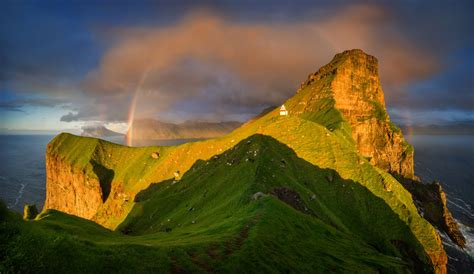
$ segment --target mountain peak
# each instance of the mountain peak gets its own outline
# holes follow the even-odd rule
[[[98,138],[103,137],[120,136],[124,135],[123,134],[110,130],[106,127],[103,125],[88,125],[90,126],[86,126],[82,127],[82,131],[81,136],[90,137],[94,137]]]
[[[194,120],[190,120],[179,123],[164,122],[152,119],[141,119],[134,122],[132,137],[136,140],[159,140],[182,139],[191,139],[210,138],[222,136],[230,132],[239,127],[241,123],[236,121],[214,122]],[[126,133],[130,137],[130,131]]]
[[[368,58],[377,62],[377,58],[373,56],[368,54],[361,49],[350,49],[352,50],[347,50],[340,53],[338,53],[334,56],[333,60],[336,59],[351,56],[364,56]]]
[[[360,153],[369,159],[371,163],[390,172],[396,173],[414,179],[413,160],[413,148],[405,141],[401,132],[391,121],[385,107],[384,94],[381,85],[378,72],[378,60],[374,57],[359,49],[352,49],[338,54],[326,65],[322,67],[316,72],[309,75],[306,81],[302,83],[296,95],[285,103],[290,113],[300,115],[308,119],[326,126],[329,130],[341,129],[354,140]]]

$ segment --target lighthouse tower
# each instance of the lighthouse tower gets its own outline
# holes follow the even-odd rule
[[[284,105],[283,104],[280,108],[280,116],[286,116],[288,115],[288,111],[286,109]]]

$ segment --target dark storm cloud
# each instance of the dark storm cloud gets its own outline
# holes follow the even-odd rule
[[[443,70],[426,80],[418,81],[409,86],[405,87],[407,96],[402,96],[394,98],[394,106],[399,108],[428,111],[431,110],[438,110],[447,111],[451,110],[466,111],[474,111],[474,52],[464,50],[458,52],[446,62],[452,62],[446,65],[450,69]]]
[[[66,89],[71,89],[71,85],[80,79],[84,73],[94,65],[99,55],[99,46],[93,42],[93,37],[90,32],[83,28],[83,25],[72,17],[68,17],[67,14],[55,13],[50,10],[47,2],[41,3],[32,3],[17,1],[10,2],[6,1],[0,9],[0,57],[2,61],[0,68],[0,88],[14,89],[18,92],[60,94]]]
[[[80,117],[79,118],[78,114],[75,114],[71,112],[69,112],[69,113],[61,117],[60,120],[61,121],[67,122],[78,121]]]
[[[57,99],[35,98],[29,98],[27,99],[20,99],[4,101],[0,101],[0,109],[4,110],[13,111],[22,111],[22,110],[25,106],[42,107],[53,107],[64,104],[65,102],[61,100]]]
[[[93,97],[108,96],[112,106],[135,90],[138,82],[146,75],[139,93],[138,115],[143,116],[172,111],[186,112],[186,109],[177,109],[177,105],[183,105],[182,101],[200,102],[203,108],[221,118],[247,111],[254,114],[265,106],[279,104],[292,95],[308,73],[316,71],[319,67],[330,61],[334,54],[349,48],[362,48],[382,60],[381,68],[386,84],[404,84],[426,76],[438,69],[437,59],[425,53],[396,31],[385,34],[383,27],[386,14],[379,6],[353,5],[321,18],[313,18],[287,23],[248,22],[244,23],[233,21],[209,11],[190,14],[175,24],[159,28],[128,28],[117,32],[121,39],[101,60],[99,67],[88,75],[83,87]],[[115,108],[108,112],[114,117],[124,110]],[[215,113],[220,109],[228,112]]]
[[[207,1],[198,5],[191,1],[156,1],[135,3],[120,1],[113,6],[103,1],[66,3],[41,2],[4,4],[0,16],[0,93],[3,89],[71,101],[73,111],[63,116],[61,121],[125,121],[134,92],[143,74],[147,74],[139,90],[137,113],[139,117],[165,117],[169,119],[184,119],[204,117],[211,119],[245,119],[266,106],[280,103],[293,94],[301,81],[309,74],[328,62],[335,53],[352,48],[361,48],[379,58],[382,82],[386,95],[387,105],[394,109],[460,111],[469,111],[472,101],[473,48],[472,21],[473,1],[436,1],[424,2],[364,1],[360,4],[343,1],[271,1],[261,1],[250,3],[243,1]]]

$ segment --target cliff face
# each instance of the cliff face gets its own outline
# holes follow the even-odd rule
[[[376,58],[365,53],[361,50],[356,49],[337,54],[331,62],[309,76],[298,91],[305,94],[295,96],[299,102],[292,102],[293,108],[289,109],[291,113],[299,113],[318,112],[329,104],[341,113],[350,126],[353,138],[361,155],[367,157],[371,164],[391,172],[409,178],[414,178],[413,149],[404,139],[401,132],[390,120],[385,107],[384,95],[378,73],[378,62]]]
[[[218,122],[220,123],[189,121],[178,124],[163,122],[151,119],[135,120],[132,129],[132,135],[134,140],[156,140],[179,139],[206,138],[210,138],[222,136],[229,133],[241,125],[239,122]],[[129,131],[126,135],[130,135]]]
[[[91,178],[82,170],[76,170],[68,163],[59,157],[50,153],[49,148],[46,155],[46,199],[44,209],[55,209],[60,211],[87,219],[91,219],[103,203],[102,191],[98,178]]]
[[[420,216],[409,192],[391,175],[374,165],[407,178],[413,177],[413,149],[405,142],[401,133],[390,121],[385,111],[384,99],[377,73],[377,60],[357,49],[337,55],[332,62],[310,76],[297,93],[285,103],[290,115],[280,116],[277,109],[264,114],[240,127],[230,134],[219,138],[172,147],[146,147],[130,148],[91,138],[79,137],[68,134],[60,134],[48,145],[47,158],[47,198],[45,209],[52,208],[92,220],[110,229],[117,229],[119,225],[136,217],[142,222],[158,222],[156,227],[147,224],[144,228],[150,230],[164,228],[161,220],[175,220],[165,215],[174,210],[185,217],[179,224],[200,225],[214,223],[204,209],[197,222],[188,216],[197,212],[192,205],[177,206],[159,199],[150,205],[151,215],[141,218],[143,208],[136,195],[153,184],[162,185],[174,193],[171,197],[178,195],[198,195],[194,199],[205,202],[210,180],[201,178],[208,173],[196,169],[200,160],[211,160],[202,165],[211,165],[209,172],[214,172],[214,159],[222,169],[218,176],[209,177],[219,183],[230,182],[209,196],[223,198],[217,203],[211,203],[213,208],[229,198],[221,190],[228,190],[250,174],[266,174],[253,182],[274,182],[281,179],[281,188],[292,181],[299,190],[304,185],[309,188],[300,193],[300,199],[304,193],[308,203],[315,199],[319,202],[308,209],[319,214],[332,206],[325,220],[330,227],[337,224],[371,244],[381,244],[377,251],[398,249],[403,258],[417,257],[423,261],[430,260],[436,273],[445,273],[447,259],[438,234],[433,226]],[[314,167],[323,168],[332,171],[327,174],[323,173],[305,178],[299,177],[307,171],[296,167],[293,180],[286,176],[295,161],[285,158],[290,151]],[[258,159],[269,147],[265,145],[251,149],[254,139],[242,141],[255,134],[269,136],[288,147],[289,151],[277,149],[278,154]],[[191,191],[187,188],[194,185],[188,182],[187,171],[202,179],[203,186]],[[335,174],[359,188],[360,192],[347,192],[354,189],[345,182],[336,187]],[[235,150],[246,156],[241,159],[232,155],[224,161],[217,161]],[[257,161],[263,166],[256,172],[249,172],[249,168],[242,165],[256,165]],[[175,182],[173,174],[178,171],[182,174],[181,180]],[[233,178],[228,171],[235,168],[239,168]],[[188,196],[173,201],[192,201]],[[324,198],[328,206],[319,206]],[[163,214],[155,214],[157,210],[164,210]],[[324,219],[318,215],[318,222]],[[378,201],[380,206],[372,206]],[[307,196],[313,191],[315,195]],[[228,216],[227,210],[223,217]]]
[[[440,230],[445,232],[449,236],[452,241],[462,248],[464,248],[466,244],[466,240],[460,231],[459,226],[451,215],[451,213],[447,207],[446,195],[442,189],[441,185],[437,182],[435,182],[428,184],[423,184],[417,181],[401,178],[399,180],[402,184],[413,196],[414,201],[421,215]]]

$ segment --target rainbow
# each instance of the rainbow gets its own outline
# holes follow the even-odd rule
[[[128,131],[126,137],[126,145],[128,146],[132,146],[133,138],[133,124],[135,115],[137,99],[140,92],[141,88],[144,83],[149,71],[150,70],[145,70],[137,84],[137,85],[133,93],[133,95],[131,103],[128,114]]]

